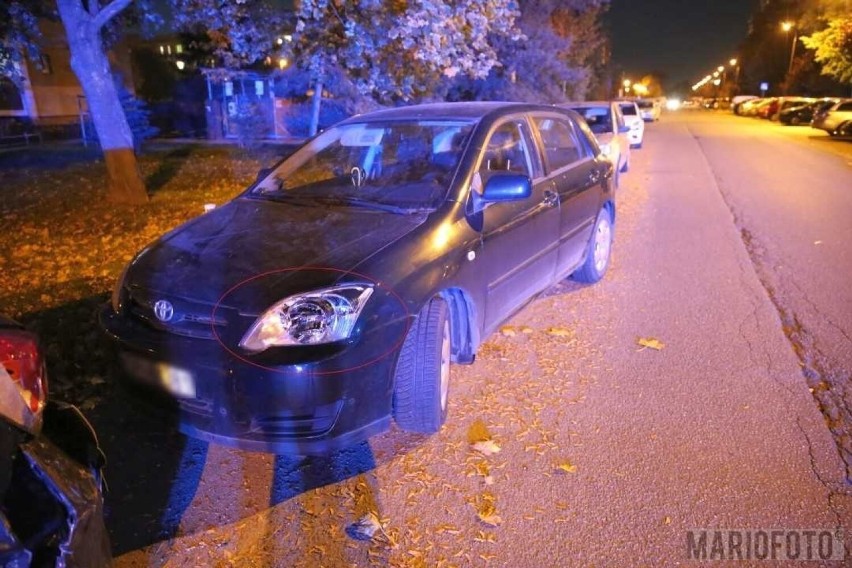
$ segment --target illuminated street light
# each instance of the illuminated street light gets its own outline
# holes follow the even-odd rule
[[[185,62],[182,60],[177,60],[176,62],[176,66],[178,70],[184,70],[185,66]]]
[[[720,75],[720,71],[716,71],[713,73],[713,77],[718,77]]]
[[[738,61],[736,58],[733,58],[729,60],[729,64],[731,67],[735,67],[737,65]]]
[[[720,73],[724,71],[725,67],[721,65],[717,67],[717,71]]]
[[[289,64],[289,62],[287,58],[283,57],[278,60],[278,63],[279,69],[285,69]]]
[[[790,57],[787,74],[787,81],[785,81],[785,94],[789,87],[789,76],[791,75],[795,56],[797,40],[798,40],[798,31],[793,22],[787,21],[781,23],[781,27],[784,32],[789,34],[789,30],[793,30],[793,37]]]
[[[625,88],[629,88],[631,85],[632,84],[630,80],[629,79],[625,79],[622,84]]]

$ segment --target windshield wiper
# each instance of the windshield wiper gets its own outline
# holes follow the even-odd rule
[[[417,207],[405,207],[369,200],[351,197],[339,197],[317,197],[317,201],[334,205],[343,205],[360,207],[377,210],[406,215],[426,211],[431,211],[431,208]]]

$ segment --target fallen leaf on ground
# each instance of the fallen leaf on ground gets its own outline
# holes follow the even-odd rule
[[[577,469],[576,465],[571,464],[568,460],[564,461],[564,462],[557,464],[556,469],[563,472],[568,473],[575,473]]]
[[[504,336],[508,337],[512,337],[516,335],[516,331],[512,327],[508,326],[505,326],[500,329],[500,333]]]
[[[638,345],[642,346],[642,348],[650,348],[658,351],[663,349],[665,346],[665,344],[659,340],[655,338],[640,338],[636,341]]]
[[[525,334],[529,334],[533,333],[534,330],[530,327],[526,326],[522,326],[524,327],[521,327],[521,332]]]
[[[363,516],[357,521],[349,525],[346,530],[347,535],[356,540],[371,540],[378,531],[384,533],[380,520],[374,512],[369,512]]]
[[[486,456],[489,456],[500,452],[502,450],[497,443],[493,440],[484,440],[474,443],[472,446],[473,449]]]
[[[479,511],[477,515],[480,521],[490,526],[498,526],[502,524],[502,520],[498,514],[493,509],[489,511]]]
[[[490,440],[492,437],[488,429],[482,420],[476,419],[468,429],[467,436],[469,444],[474,444],[477,442]]]
[[[547,329],[547,333],[554,336],[563,337],[567,337],[571,336],[571,332],[569,329],[560,327],[552,327]]]

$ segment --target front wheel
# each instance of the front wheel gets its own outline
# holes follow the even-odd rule
[[[602,279],[609,265],[613,236],[612,231],[613,227],[611,214],[606,208],[602,208],[597,218],[586,252],[586,257],[582,266],[571,275],[574,280],[585,283],[595,283]]]
[[[400,353],[395,373],[393,400],[394,419],[403,430],[425,433],[436,433],[446,421],[450,375],[451,341],[448,303],[436,296],[420,311],[408,332]]]

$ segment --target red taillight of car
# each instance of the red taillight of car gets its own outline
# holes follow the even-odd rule
[[[40,414],[46,403],[47,395],[47,380],[44,362],[41,356],[36,337],[31,333],[20,330],[1,330],[0,335],[0,364],[14,383],[22,397],[28,410],[35,415]]]

